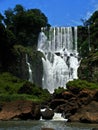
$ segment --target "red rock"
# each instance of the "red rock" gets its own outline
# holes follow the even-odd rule
[[[70,92],[68,91],[66,91],[62,93],[63,98],[68,100],[69,99],[75,96],[76,95],[74,95]]]
[[[50,103],[50,105],[49,103],[50,108],[54,109],[58,106],[66,103],[66,100],[62,99],[53,99]]]
[[[85,106],[79,109],[74,115],[70,116],[69,121],[73,122],[77,122],[78,120],[78,122],[89,123],[98,123],[98,102],[94,101],[92,101],[92,102]]]
[[[52,128],[43,128],[40,130],[55,130]]]
[[[39,106],[31,101],[11,101],[13,102],[4,103],[4,104],[1,111],[0,112],[0,120],[10,120],[15,118],[18,119],[26,120],[29,119],[39,119],[40,117],[40,110]]]

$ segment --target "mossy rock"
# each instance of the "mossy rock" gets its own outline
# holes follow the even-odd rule
[[[74,91],[80,91],[82,89],[86,89],[84,88],[92,90],[94,89],[98,89],[98,84],[96,84],[91,82],[85,81],[87,80],[83,80],[77,79],[79,80],[69,81],[66,85],[67,89],[73,92]]]

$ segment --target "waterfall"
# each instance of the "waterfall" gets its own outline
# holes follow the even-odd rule
[[[28,60],[28,55],[26,53],[26,62],[28,66],[29,76],[29,81],[32,82],[33,82],[32,71],[31,66]]]
[[[50,27],[50,29],[48,33],[45,33],[45,28],[42,28],[42,30],[39,36],[38,43],[38,50],[42,52],[44,54],[45,58],[46,59],[42,58],[43,66],[43,77],[42,81],[43,85],[42,84],[43,88],[47,88],[50,92],[53,92],[55,88],[62,87],[66,87],[66,83],[71,80],[76,79],[78,78],[77,73],[77,69],[79,65],[78,57],[77,44],[77,27]],[[48,34],[47,36],[45,35]]]
[[[91,51],[90,40],[90,25],[88,25],[88,43],[89,51]]]
[[[77,27],[74,27],[74,31],[75,41],[75,49],[76,53],[78,53],[77,50]]]

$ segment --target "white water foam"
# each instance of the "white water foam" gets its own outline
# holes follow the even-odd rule
[[[26,62],[28,66],[29,76],[29,81],[32,82],[33,82],[32,71],[31,66],[28,59],[28,55],[26,53]]]
[[[47,88],[52,94],[54,90],[54,89],[60,87],[65,87],[66,89],[66,83],[71,80],[76,79],[78,78],[77,71],[77,70],[79,66],[78,56],[77,45],[77,27],[71,28],[73,27],[51,27],[48,33],[48,36],[45,35],[45,28],[42,29],[42,31],[39,36],[38,43],[38,50],[42,52],[44,54],[45,58],[46,59],[42,58],[43,64],[43,76],[42,80],[43,84],[43,88]]]

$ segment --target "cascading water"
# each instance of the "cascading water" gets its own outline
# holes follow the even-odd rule
[[[47,88],[51,93],[53,92],[55,88],[62,87],[66,87],[66,83],[70,80],[77,79],[77,69],[79,65],[78,59],[77,44],[77,27],[51,27],[48,33],[48,36],[46,36],[45,32],[45,28],[42,28],[42,30],[39,36],[38,43],[38,50],[44,53],[45,58],[46,59],[42,58],[43,64],[43,78],[42,80],[43,84],[43,88]]]
[[[29,81],[32,82],[33,82],[32,71],[31,66],[28,60],[28,55],[26,53],[26,62],[28,66],[29,74]]]

